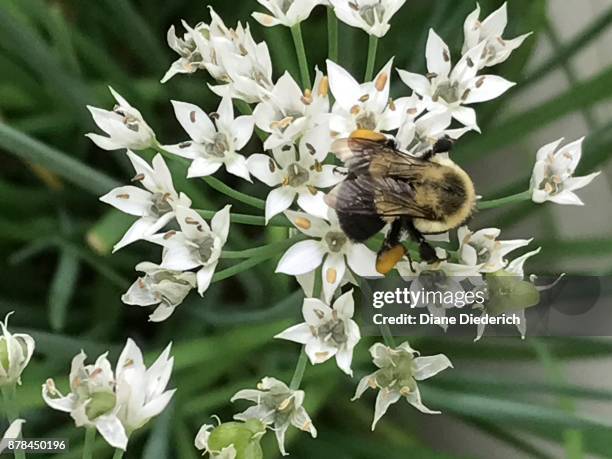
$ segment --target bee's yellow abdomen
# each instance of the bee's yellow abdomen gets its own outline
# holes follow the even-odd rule
[[[349,138],[356,138],[374,141],[378,142],[387,140],[386,136],[378,132],[365,129],[357,129],[350,134]]]

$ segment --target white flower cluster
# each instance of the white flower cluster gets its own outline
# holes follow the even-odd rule
[[[172,371],[174,360],[170,355],[170,344],[149,368],[144,365],[141,349],[129,338],[113,370],[105,352],[99,356],[93,364],[85,365],[86,355],[83,351],[73,358],[69,377],[70,393],[62,395],[51,378],[42,387],[42,397],[50,407],[70,414],[77,427],[95,427],[110,445],[123,450],[127,448],[128,438],[132,432],[140,428],[152,418],[158,415],[170,401],[176,389],[166,390]]]
[[[332,142],[360,130],[381,133],[408,155],[421,156],[442,139],[456,140],[469,131],[480,131],[473,105],[498,98],[515,84],[484,70],[508,59],[529,34],[510,39],[502,38],[507,24],[506,4],[481,21],[479,5],[465,20],[462,53],[455,61],[448,46],[434,30],[430,30],[425,50],[427,73],[423,75],[394,68],[393,58],[366,82],[358,81],[340,64],[327,59],[325,71],[314,68],[315,80],[311,87],[304,57],[298,54],[304,81],[302,86],[287,72],[274,81],[271,56],[265,42],[256,43],[247,24],[229,28],[210,7],[211,20],[192,27],[183,21],[184,36],[178,37],[173,26],[168,32],[168,44],[179,56],[162,79],[163,83],[176,75],[204,70],[216,81],[209,87],[221,100],[216,111],[207,113],[192,103],[172,101],[176,117],[189,139],[163,146],[137,110],[111,88],[118,105],[111,111],[90,107],[94,120],[107,135],[88,134],[101,149],[125,149],[137,175],[131,181],[142,184],[115,188],[100,200],[138,218],[116,246],[115,250],[141,239],[163,246],[161,263],[142,262],[135,268],[143,274],[121,298],[127,304],[156,307],[149,320],[165,321],[194,287],[202,295],[209,286],[229,235],[230,205],[216,213],[208,225],[186,195],[175,190],[170,171],[159,153],[150,164],[131,151],[151,148],[171,157],[190,160],[187,177],[209,180],[223,166],[226,172],[251,183],[253,177],[269,187],[263,216],[266,226],[286,217],[297,240],[282,256],[275,271],[296,277],[304,291],[303,321],[276,336],[302,344],[311,364],[320,364],[334,357],[339,368],[352,377],[352,353],[361,336],[354,315],[353,290],[339,291],[347,283],[359,285],[358,277],[377,277],[376,254],[370,248],[349,238],[341,228],[336,213],[324,202],[325,193],[344,179],[348,172],[329,155]],[[443,288],[447,292],[482,288],[502,273],[523,279],[523,263],[539,249],[508,262],[506,255],[532,242],[528,240],[499,241],[500,229],[488,228],[472,231],[464,226],[457,230],[458,249],[452,253],[436,247],[437,263],[402,261],[396,266],[400,276],[412,283],[411,289]],[[234,418],[240,422],[202,427],[195,444],[213,457],[236,457],[238,445],[219,440],[234,435],[246,435],[248,447],[258,451],[262,426],[272,426],[284,455],[284,435],[290,424],[316,436],[316,431],[302,405],[305,393],[273,378],[264,378],[256,390],[241,391],[234,396],[257,404]],[[373,427],[389,406],[403,396],[421,412],[433,413],[422,404],[416,383],[452,365],[446,356],[421,357],[406,343],[394,348],[377,344],[370,349],[378,370],[358,383],[357,398],[369,387],[379,389]],[[83,366],[84,355],[77,357],[69,397],[52,400],[58,394],[50,383],[45,388],[47,399],[71,413],[80,425],[95,424],[104,436],[110,422],[126,427],[120,406],[119,367],[115,379],[104,355],[94,366]],[[389,21],[406,0],[257,0],[268,11],[252,13],[261,25],[291,27],[298,46],[300,25],[317,5],[326,4],[341,21],[368,32],[373,42],[389,30]],[[539,150],[529,193],[535,202],[582,203],[572,191],[587,185],[596,175],[572,178],[581,154],[581,140],[556,151],[560,140]],[[264,151],[246,156],[244,150],[257,128]],[[395,70],[406,87],[396,99],[390,95]],[[437,317],[445,316],[446,305],[420,304]],[[472,305],[483,309],[482,315],[492,314],[485,305]],[[236,117],[233,99],[242,114]],[[226,428],[232,435],[216,434]],[[242,196],[235,189],[228,196]]]

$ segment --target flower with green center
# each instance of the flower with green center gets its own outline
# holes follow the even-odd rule
[[[334,8],[335,13],[339,20],[353,27],[359,28],[365,31],[368,35],[372,35],[379,38],[384,36],[390,28],[389,21],[402,6],[406,0],[329,0]]]
[[[119,242],[112,248],[116,251],[138,240],[144,239],[160,230],[175,217],[175,209],[177,205],[190,206],[192,201],[185,195],[177,193],[174,187],[171,174],[162,156],[158,154],[154,157],[151,166],[139,156],[128,150],[127,155],[137,173],[131,181],[142,184],[144,189],[131,185],[115,188],[99,199],[104,202],[127,214],[139,217],[127,231]]]
[[[118,407],[114,374],[107,358],[107,353],[100,355],[93,365],[85,365],[86,355],[82,350],[72,361],[69,380],[71,392],[65,396],[57,389],[53,379],[48,379],[42,387],[42,396],[47,405],[57,410],[70,413],[77,427],[95,427],[107,442],[115,448],[126,449],[128,440],[126,430],[117,416]]]
[[[515,250],[529,244],[534,239],[522,239],[502,241],[497,240],[501,232],[498,228],[484,228],[474,232],[470,231],[467,226],[462,226],[457,231],[457,235],[459,242],[459,256],[461,263],[468,265],[480,265],[480,273],[487,273],[494,272],[504,268],[508,262],[505,258],[506,255]]]
[[[253,18],[257,20],[262,26],[269,27],[281,24],[287,27],[291,27],[307,19],[313,9],[316,5],[324,3],[324,0],[258,0],[258,2],[272,14],[268,14],[256,12],[252,13]]]
[[[573,192],[588,185],[601,172],[595,172],[586,176],[578,177],[573,176],[582,155],[582,145],[584,138],[581,138],[558,149],[564,138],[561,138],[540,148],[537,153],[536,162],[533,169],[530,188],[533,202],[542,203],[546,201],[569,205],[583,205],[582,200]]]
[[[344,177],[342,173],[343,169],[330,164],[323,164],[328,155],[331,141],[327,126],[320,125],[303,136],[297,149],[293,145],[288,145],[274,149],[272,157],[264,154],[252,154],[248,160],[248,167],[252,175],[269,186],[275,188],[271,190],[266,199],[265,216],[267,222],[273,217],[289,208],[297,196],[297,204],[305,211],[315,216],[326,217],[329,208],[324,201],[324,194],[321,189],[329,188],[340,182]]]
[[[311,291],[315,274],[317,268],[322,265],[322,281],[323,297],[329,305],[334,293],[345,279],[345,274],[351,280],[353,273],[362,277],[381,277],[375,268],[376,254],[363,244],[351,241],[341,229],[336,214],[333,210],[329,210],[327,220],[304,213],[286,210],[285,215],[298,230],[311,238],[307,240],[296,243],[287,250],[278,263],[276,271],[291,275],[299,276],[308,274],[308,278],[302,277],[301,282],[306,291]]]
[[[129,149],[136,150],[142,150],[153,146],[156,142],[154,132],[147,124],[138,110],[130,105],[127,101],[111,87],[109,87],[112,94],[117,101],[117,105],[110,111],[91,106],[87,106],[97,126],[106,133],[108,137],[93,133],[90,133],[86,135],[99,147],[105,150]]]
[[[243,412],[235,415],[234,419],[241,421],[258,420],[267,425],[271,425],[275,433],[281,454],[287,455],[284,446],[285,434],[290,425],[309,433],[316,439],[317,433],[307,412],[303,407],[305,393],[301,390],[292,390],[284,383],[272,377],[264,377],[257,386],[257,390],[251,389],[240,390],[231,398],[232,402],[242,399],[256,403]]]
[[[376,400],[374,419],[372,425],[372,431],[378,422],[386,412],[389,406],[403,397],[418,410],[426,414],[439,414],[439,411],[433,411],[423,405],[417,382],[427,379],[452,366],[450,360],[443,354],[424,357],[418,356],[419,352],[411,348],[408,342],[404,342],[394,349],[379,343],[374,344],[370,349],[374,365],[379,368],[373,373],[362,378],[358,384],[353,400],[360,398],[367,389],[374,389],[379,391]]]
[[[347,70],[328,59],[327,64],[330,89],[336,101],[332,109],[329,124],[330,129],[334,138],[348,137],[354,131],[360,129],[375,131],[391,131],[399,128],[404,116],[408,113],[415,117],[422,112],[425,106],[417,97],[405,97],[394,100],[390,100],[391,73],[393,60],[391,58],[371,81],[360,84]]]
[[[294,143],[303,135],[307,135],[309,131],[320,125],[328,126],[329,96],[328,78],[316,67],[315,72],[315,79],[312,90],[310,88],[303,91],[290,74],[286,72],[279,78],[271,92],[265,96],[253,111],[256,125],[263,131],[270,134],[264,142],[264,149],[268,150]]]
[[[144,276],[138,278],[121,298],[124,304],[143,306],[150,306],[157,305],[155,311],[148,317],[151,322],[160,322],[167,319],[182,302],[189,293],[196,285],[196,273],[168,270],[150,262],[143,262],[136,265],[136,270],[143,272]]]
[[[470,49],[482,42],[486,42],[483,52],[484,55],[480,62],[480,67],[490,67],[501,63],[507,60],[513,51],[520,47],[523,42],[531,33],[524,34],[513,39],[503,39],[502,36],[507,24],[507,1],[501,7],[492,13],[482,21],[479,20],[480,12],[480,7],[477,3],[476,9],[471,13],[467,17],[464,24],[464,36],[463,53],[465,53]]]
[[[274,337],[300,343],[305,345],[305,351],[313,365],[322,363],[335,356],[338,367],[348,375],[352,377],[351,361],[352,363],[353,350],[361,337],[359,328],[353,320],[354,308],[353,291],[351,290],[338,297],[331,308],[319,299],[313,298],[305,298],[303,305],[302,312],[305,322],[291,327],[282,332]]]
[[[474,109],[464,106],[490,100],[500,96],[515,84],[495,75],[477,75],[481,63],[486,42],[484,41],[466,51],[456,65],[452,67],[450,51],[445,42],[436,34],[434,30],[430,29],[426,47],[427,75],[421,75],[402,70],[398,70],[401,80],[416,93],[422,97],[427,109],[431,112],[448,112],[455,119],[468,128],[479,130]]]
[[[160,268],[172,271],[185,271],[197,268],[196,279],[198,292],[201,296],[209,286],[220,256],[222,248],[226,242],[229,231],[230,221],[230,205],[227,205],[213,216],[210,226],[198,213],[191,209],[181,206],[177,207],[176,218],[181,230],[177,231],[172,230],[167,232],[151,236],[146,240],[164,246],[164,252]]]
[[[0,327],[2,331],[0,338],[0,386],[5,386],[17,384],[21,384],[20,378],[22,373],[30,360],[35,348],[35,341],[30,335],[24,334],[12,334],[8,329],[8,319],[13,312],[9,312],[5,317],[4,322],[0,322]]]
[[[203,455],[208,454],[211,459],[237,459],[241,458],[256,459],[263,459],[263,453],[260,443],[263,436],[266,432],[266,426],[260,421],[256,419],[250,419],[244,422],[225,422],[215,426],[206,424],[201,427],[197,434],[194,442],[196,449],[203,451]]]
[[[189,178],[213,175],[223,164],[228,172],[251,182],[244,155],[237,154],[248,142],[252,135],[254,127],[254,120],[252,115],[246,115],[235,118],[231,97],[224,97],[221,102],[216,113],[208,115],[198,106],[183,102],[173,101],[176,117],[183,128],[189,135],[191,140],[172,145],[162,146],[165,150],[182,157],[193,160],[187,172]]]

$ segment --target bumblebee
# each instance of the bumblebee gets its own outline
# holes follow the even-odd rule
[[[357,130],[348,138],[336,140],[332,146],[332,152],[347,166],[346,178],[329,193],[325,199],[328,205],[336,210],[341,227],[348,237],[357,242],[364,242],[390,223],[390,227],[377,257],[376,268],[383,275],[392,270],[397,262],[408,253],[399,241],[407,235],[418,244],[421,259],[429,263],[439,261],[434,249],[425,239],[423,235],[444,233],[463,224],[472,214],[476,199],[474,185],[468,174],[451,160],[435,154],[451,150],[452,142],[448,137],[441,139],[421,157],[416,157],[397,149],[394,142],[383,135],[372,131]]]

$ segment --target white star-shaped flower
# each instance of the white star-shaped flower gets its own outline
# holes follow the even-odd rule
[[[466,292],[460,282],[467,278],[476,282],[481,279],[480,269],[482,265],[469,265],[457,263],[446,262],[447,254],[442,248],[435,248],[436,254],[440,260],[434,263],[403,261],[397,264],[396,268],[401,277],[410,283],[411,294],[413,298],[419,298],[418,302],[414,303],[412,307],[426,307],[431,315],[438,317],[446,317],[446,309],[456,307],[463,307],[452,301],[448,301],[443,298],[456,298],[458,292]],[[427,295],[428,292],[438,292],[442,295]],[[447,324],[441,324],[440,327],[446,330]],[[436,301],[430,301],[432,296]]]
[[[298,150],[292,145],[287,145],[272,150],[273,157],[263,154],[252,154],[248,160],[248,167],[252,175],[271,187],[276,187],[267,195],[265,213],[266,222],[276,215],[288,209],[296,198],[299,206],[308,213],[322,217],[327,216],[328,207],[324,200],[324,193],[319,190],[334,186],[344,178],[340,168],[332,165],[323,163],[328,154],[331,141],[327,127],[321,125],[309,131],[301,138]]]
[[[195,105],[183,102],[173,101],[174,110],[178,121],[192,140],[162,147],[171,153],[193,160],[187,172],[189,178],[213,175],[223,164],[228,172],[249,181],[251,180],[246,165],[246,158],[238,153],[248,142],[252,135],[254,127],[254,120],[252,115],[245,115],[234,118],[234,111],[231,98],[225,96],[221,101],[217,111],[209,116],[202,109]]]
[[[117,403],[119,407],[117,415],[127,432],[132,432],[144,426],[149,420],[162,412],[173,397],[176,389],[166,390],[173,369],[174,357],[170,357],[171,344],[169,344],[149,368],[145,367],[141,350],[132,339],[128,338],[125,346],[117,362],[115,376]]]
[[[286,211],[285,215],[298,230],[312,239],[298,242],[288,249],[282,257],[275,271],[291,275],[302,275],[310,272],[322,265],[322,284],[325,301],[329,303],[344,277],[347,266],[355,274],[362,277],[381,277],[375,268],[376,260],[376,254],[363,244],[352,242],[341,229],[335,212],[330,208],[327,221],[321,218],[301,212]]]
[[[470,130],[470,128],[448,129],[452,121],[452,117],[450,113],[446,111],[429,112],[415,119],[411,115],[406,116],[399,129],[395,138],[398,148],[406,151],[415,156],[419,156],[431,149],[437,141],[445,137],[455,140]]]
[[[426,49],[426,54],[428,74],[424,75],[398,70],[402,81],[415,92],[423,97],[430,111],[448,111],[458,121],[468,127],[478,130],[474,109],[464,106],[490,100],[500,96],[515,84],[495,75],[477,75],[486,43],[482,42],[467,51],[454,67],[451,67],[451,55],[447,44],[430,28]]]
[[[505,267],[504,271],[509,275],[513,275],[522,280],[524,277],[524,263],[531,257],[538,254],[542,248],[538,248],[519,257],[513,260]],[[521,309],[516,311],[510,311],[504,312],[504,316],[513,316],[519,319],[516,326],[523,339],[525,338],[527,325],[525,313],[525,309]],[[486,326],[486,320],[489,316],[483,304],[479,306],[482,307],[482,313],[481,317],[485,319],[477,324],[477,334],[474,341],[477,341],[481,339],[484,333]]]
[[[321,0],[256,0],[272,14],[256,12],[252,13],[253,18],[257,20],[262,26],[269,27],[281,24],[287,27],[291,27],[307,19],[314,7],[324,2]]]
[[[601,172],[597,172],[581,177],[572,177],[581,158],[583,137],[557,150],[563,138],[539,148],[532,175],[530,187],[533,201],[539,203],[550,201],[560,204],[575,205],[583,205],[582,200],[573,192],[588,185]]]
[[[457,235],[459,243],[459,256],[462,263],[468,265],[481,265],[480,272],[485,273],[494,272],[504,268],[508,262],[504,257],[509,253],[517,249],[527,245],[534,239],[522,239],[502,241],[497,240],[501,232],[498,228],[484,228],[472,233],[467,226],[462,226],[457,231]]]
[[[171,174],[163,158],[158,154],[153,158],[152,167],[139,156],[128,150],[127,155],[135,169],[136,175],[133,179],[134,182],[140,182],[145,189],[130,185],[115,188],[99,199],[125,213],[139,217],[129,229],[118,243],[113,247],[114,252],[129,244],[152,235],[162,228],[174,218],[176,205],[191,206],[191,200],[184,194],[177,194],[173,184]]]
[[[269,150],[292,143],[314,126],[328,123],[327,113],[329,112],[328,80],[317,68],[313,91],[309,89],[303,92],[290,74],[286,72],[281,76],[268,96],[264,97],[263,101],[257,105],[253,113],[257,127],[270,134],[264,143],[264,149]]]
[[[411,348],[408,342],[404,342],[394,349],[379,343],[374,344],[370,349],[373,362],[379,369],[373,373],[362,378],[358,384],[353,400],[358,399],[369,388],[379,391],[376,400],[374,418],[372,425],[373,431],[377,423],[386,412],[389,406],[399,401],[402,396],[413,406],[421,412],[427,414],[440,414],[440,411],[432,411],[422,403],[417,381],[422,381],[431,377],[448,368],[452,368],[451,362],[444,354],[438,354],[433,356],[417,357],[419,352]]]
[[[86,134],[97,146],[105,150],[129,149],[136,150],[141,150],[146,149],[156,144],[155,135],[153,131],[144,120],[140,112],[129,104],[126,100],[111,87],[108,87],[117,103],[111,112],[97,107],[87,106],[97,126],[109,136],[107,137],[93,133]]]
[[[193,210],[179,205],[176,210],[176,218],[181,230],[177,232],[172,230],[165,233],[153,235],[146,240],[164,246],[161,268],[174,271],[184,271],[199,268],[196,274],[198,292],[201,296],[209,286],[220,256],[222,248],[226,242],[229,231],[230,221],[230,205],[228,205],[214,215],[210,227],[199,214]]]
[[[339,20],[353,27],[359,28],[365,31],[368,35],[372,35],[380,38],[384,36],[390,28],[389,21],[401,7],[405,2],[405,0],[329,0],[333,6],[335,13]]]
[[[8,319],[14,312],[9,312],[5,317],[4,322],[0,321],[0,328],[2,332],[0,336],[0,387],[17,384],[21,384],[20,376],[28,364],[33,354],[35,347],[35,341],[30,335],[18,333],[16,334],[11,333],[8,328]]]
[[[160,82],[164,83],[170,80],[174,76],[178,74],[189,74],[205,68],[204,55],[203,49],[205,48],[205,39],[203,34],[209,32],[208,26],[202,23],[198,24],[195,29],[191,28],[185,21],[181,21],[186,31],[182,38],[177,37],[175,28],[172,24],[167,33],[167,42],[170,48],[180,56],[177,60],[173,62],[168,70],[163,77]]]
[[[232,402],[241,399],[256,403],[243,412],[235,415],[233,419],[244,421],[256,419],[267,425],[271,425],[274,432],[282,455],[287,455],[284,446],[285,433],[291,425],[303,431],[310,433],[314,439],[317,435],[317,431],[303,405],[305,394],[303,390],[293,390],[280,380],[270,377],[264,377],[257,386],[257,390],[253,389],[246,389],[238,391],[231,399]]]
[[[148,306],[157,306],[153,313],[148,317],[151,322],[160,322],[167,319],[182,302],[189,293],[196,285],[196,275],[192,272],[187,272],[167,270],[151,262],[141,262],[136,266],[136,270],[144,273],[144,276],[138,278],[121,298],[122,302],[129,305]]]
[[[417,98],[405,97],[392,102],[389,97],[391,71],[393,60],[392,58],[376,76],[373,81],[360,84],[350,73],[340,66],[329,60],[327,62],[330,89],[336,101],[333,107],[330,119],[330,129],[334,137],[348,137],[354,130],[361,129],[376,131],[390,131],[399,127],[405,113],[410,112],[415,116],[423,110],[425,104],[420,104]]]
[[[274,337],[305,344],[305,351],[313,365],[322,363],[335,356],[338,367],[347,374],[352,376],[351,364],[354,348],[361,337],[359,327],[352,319],[354,312],[353,290],[350,290],[339,297],[333,304],[332,308],[317,298],[305,298],[303,305],[302,312],[305,322],[291,327]]]
[[[482,21],[479,20],[480,12],[480,5],[477,4],[476,9],[471,13],[467,17],[464,24],[464,41],[462,52],[465,53],[470,49],[482,42],[486,42],[483,51],[484,55],[479,64],[480,68],[494,66],[507,60],[513,51],[518,48],[531,33],[531,32],[509,40],[503,39],[502,36],[507,24],[507,3],[505,2],[501,7],[492,13]]]

